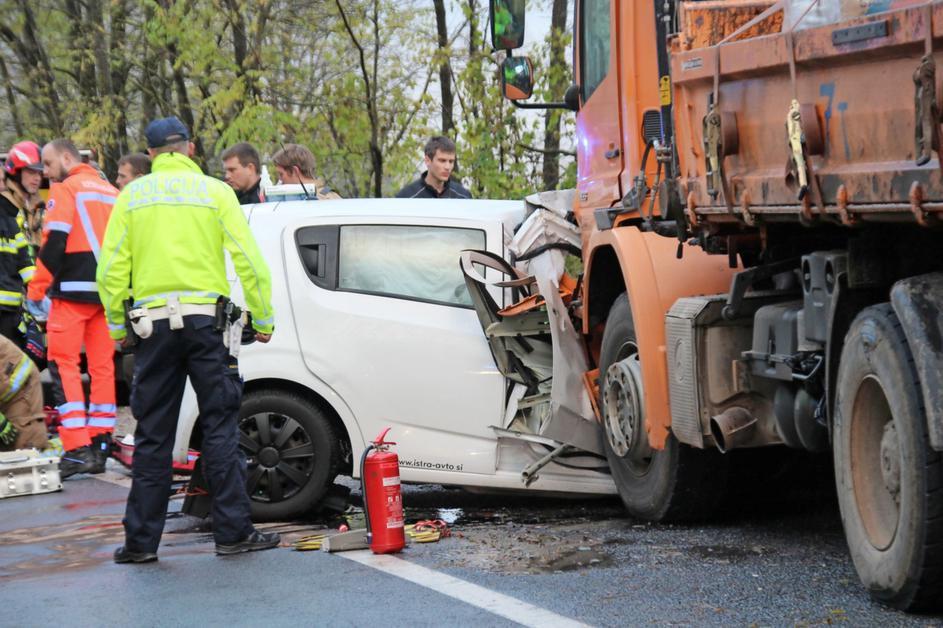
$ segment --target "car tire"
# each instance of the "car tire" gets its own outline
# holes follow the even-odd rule
[[[251,502],[252,517],[254,521],[267,521],[291,518],[301,515],[312,509],[324,495],[336,476],[340,457],[340,448],[333,426],[323,411],[308,399],[290,392],[277,390],[261,390],[246,394],[242,401],[239,415],[240,447],[247,457],[247,488]]]
[[[630,360],[637,355],[636,335],[628,298],[623,293],[610,308],[603,336],[600,358],[600,397],[599,406],[603,421],[604,446],[611,473],[621,498],[631,516],[650,521],[681,521],[705,518],[714,512],[720,503],[726,490],[728,461],[721,453],[711,450],[699,450],[680,443],[670,433],[662,451],[647,448],[647,437],[641,417],[633,430],[618,427],[634,420],[611,417],[606,394],[619,395],[615,390],[624,388],[613,382],[610,369],[615,363]],[[635,434],[645,441],[638,446],[627,444],[629,440],[636,441]],[[633,438],[621,440],[619,434],[625,435],[631,431]],[[644,413],[644,396],[637,405]],[[640,388],[640,375],[634,384]]]
[[[930,448],[927,430],[927,421],[914,360],[898,318],[888,303],[867,308],[857,315],[845,338],[838,369],[833,432],[835,474],[839,505],[850,553],[862,582],[876,601],[905,611],[929,611],[943,608],[943,454]]]

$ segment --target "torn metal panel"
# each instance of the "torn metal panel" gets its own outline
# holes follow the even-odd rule
[[[526,206],[526,213],[528,214],[542,208],[551,212],[561,218],[565,218],[574,206],[576,189],[569,189],[539,192],[530,195],[525,198]]]
[[[461,253],[460,264],[471,299],[499,370],[509,381],[524,385],[527,394],[532,395],[549,388],[549,381],[552,375],[552,351],[547,319],[539,311],[527,312],[527,320],[504,316],[489,291],[489,287],[501,283],[488,281],[477,269],[476,265],[495,270],[516,280],[521,278],[520,274],[503,259],[489,252],[465,250]],[[529,286],[522,286],[523,293],[529,295]]]
[[[521,225],[508,247],[515,257],[518,268],[522,273],[532,277],[535,273],[531,269],[532,257],[549,255],[552,261],[553,277],[557,279],[564,274],[566,257],[570,254],[580,255],[581,239],[579,230],[575,225],[549,210],[537,209]]]
[[[582,378],[589,367],[589,359],[580,334],[571,321],[566,305],[573,288],[561,286],[566,256],[572,251],[579,252],[580,236],[578,228],[550,210],[536,209],[521,226],[508,247],[517,257],[526,259],[515,268],[499,257],[479,251],[464,251],[460,263],[476,310],[500,371],[514,384],[505,416],[505,426],[526,430],[591,453],[604,454],[602,433]],[[516,306],[500,309],[488,293],[488,285],[507,287],[512,285],[523,293],[526,307]],[[475,265],[497,271],[510,279],[488,282]]]
[[[562,442],[571,444],[591,452],[603,454],[602,433],[595,421],[592,405],[583,382],[583,374],[590,368],[588,355],[580,334],[573,325],[559,292],[559,281],[548,251],[531,260],[531,270],[537,279],[539,291],[545,297],[553,350],[553,384],[551,388],[551,418],[541,433]]]
[[[583,374],[590,369],[588,355],[581,336],[574,326],[560,292],[560,278],[564,272],[565,250],[555,248],[547,249],[547,245],[568,244],[578,248],[580,243],[579,230],[575,225],[546,210],[536,210],[518,230],[511,249],[520,257],[539,248],[545,250],[526,262],[526,273],[536,279],[538,293],[544,298],[553,348],[553,383],[551,389],[551,415],[541,434],[595,453],[604,454],[601,431],[595,421],[592,405],[583,382]]]

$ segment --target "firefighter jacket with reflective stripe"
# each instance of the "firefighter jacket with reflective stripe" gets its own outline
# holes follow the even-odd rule
[[[32,360],[28,357],[10,340],[0,335],[0,404],[5,404],[15,397],[23,388],[34,368]]]
[[[42,226],[45,203],[39,195],[30,195],[25,192],[15,179],[8,179],[6,183],[8,190],[4,193],[18,209],[16,218],[19,225],[31,247],[31,259],[35,259],[42,240]]]
[[[117,189],[102,179],[93,167],[83,163],[72,168],[63,182],[51,184],[46,210],[43,238],[37,262],[36,274],[28,289],[28,299],[41,300],[44,296],[88,303],[100,303],[95,276],[106,226],[118,193]]]
[[[21,208],[14,202],[12,193],[8,190],[0,194],[0,310],[19,311],[22,301],[24,285],[34,279],[35,269],[30,254],[28,241],[17,223],[17,215]]]
[[[135,306],[157,307],[165,305],[168,297],[177,297],[181,303],[215,303],[218,297],[229,295],[224,249],[229,252],[256,330],[270,334],[274,328],[274,315],[271,302],[271,282],[269,269],[249,229],[248,222],[231,187],[219,180],[206,176],[192,160],[180,153],[162,153],[154,159],[151,174],[132,181],[120,192],[106,231],[97,276],[98,286],[113,339],[125,337],[123,301],[128,298],[132,274]]]

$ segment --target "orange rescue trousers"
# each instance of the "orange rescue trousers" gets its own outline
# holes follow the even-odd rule
[[[114,342],[110,337],[102,305],[53,298],[47,324],[47,354],[50,365],[57,369],[66,402],[58,407],[60,418],[59,434],[65,451],[91,444],[92,437],[113,432],[116,418],[116,404],[114,378]],[[83,343],[91,382],[89,401],[87,406],[80,372],[80,359]]]

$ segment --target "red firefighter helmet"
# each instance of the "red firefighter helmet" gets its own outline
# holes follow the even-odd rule
[[[11,175],[14,175],[24,168],[38,171],[42,171],[43,169],[39,146],[35,143],[31,141],[23,141],[15,144],[10,148],[4,167],[5,172]]]

